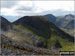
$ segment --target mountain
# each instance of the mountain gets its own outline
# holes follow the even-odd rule
[[[74,22],[75,20],[71,20],[64,28],[63,26],[63,30],[66,30],[64,31],[68,33],[73,36],[74,36],[75,30],[74,26]]]
[[[55,24],[56,24],[56,17],[55,16],[51,14],[44,15],[45,19],[46,17],[47,19]]]
[[[12,23],[11,23],[3,17],[1,19],[1,26],[3,23],[3,27],[0,29],[4,31],[2,32],[5,32],[5,34],[1,32],[0,37],[1,35],[0,39],[1,37],[1,45],[0,43],[1,47],[1,53],[2,55],[7,54],[7,55],[9,54],[13,54],[17,55],[18,54],[22,54],[20,55],[24,54],[27,55],[25,54],[34,55],[32,54],[39,55],[50,55],[59,54],[59,51],[74,51],[74,37],[66,33],[60,29],[54,24],[47,19],[43,16],[25,16],[21,18]],[[6,31],[9,30],[11,31]],[[5,30],[6,29],[8,30]]]
[[[10,30],[12,29],[12,25],[9,21],[4,18],[5,17],[0,16],[0,17],[1,29],[5,31]]]
[[[67,29],[71,29],[69,30],[74,29],[74,20],[72,20],[63,28]]]
[[[1,31],[2,29],[0,36],[1,36],[0,39],[1,37],[1,42],[0,47],[1,45],[0,49],[1,47],[1,53],[0,54],[3,55],[11,55],[11,54],[15,55],[13,54],[18,55],[24,55],[22,54],[29,55],[34,55],[32,54],[41,55],[49,55],[54,53],[54,52],[48,49],[42,48],[37,47],[32,45],[33,43],[32,44],[33,40],[38,40],[37,37],[36,39],[34,35],[32,38],[32,34],[28,33],[28,31],[26,32],[22,32],[25,30],[22,31],[21,29],[21,32],[19,28],[19,31],[16,27],[15,29],[13,24],[12,24],[7,20],[3,17],[1,15],[0,21],[1,19],[0,23],[1,21],[1,27],[2,25]],[[41,43],[40,40],[39,43]],[[10,31],[7,30],[12,30]],[[13,26],[13,30],[12,28]],[[2,32],[3,32],[3,33],[2,34]],[[4,35],[4,33],[5,33],[5,34]],[[31,41],[32,41],[32,42],[31,43]],[[38,46],[39,46],[39,45],[38,44]]]
[[[75,18],[75,16],[71,14],[65,15],[66,16],[61,16],[55,17],[55,16],[51,14],[48,14],[43,16],[46,17],[46,18],[57,26],[63,28],[61,27],[65,27],[69,24],[71,23],[69,22],[73,22]],[[71,24],[74,25],[74,24],[75,23]]]
[[[75,16],[71,14],[70,14],[63,16],[58,16],[56,19],[56,23],[58,24],[56,24],[58,27],[64,29],[62,30],[66,30],[64,31],[68,33],[73,36],[74,36],[74,31],[75,33],[74,26]]]
[[[74,25],[74,22],[73,22],[75,18],[75,16],[71,14],[69,14],[64,16],[60,16],[56,17],[55,16],[51,14],[48,14],[43,16],[49,20],[49,21],[53,23],[60,28],[65,28],[66,26],[69,27],[70,30],[69,24],[72,23],[70,24]],[[70,27],[73,29],[74,29],[74,27]],[[66,27],[66,29],[67,29],[67,28]]]
[[[62,29],[62,30],[66,30],[64,31],[70,34],[70,35],[74,36],[74,26],[75,16],[71,14],[68,14],[64,16],[60,16],[56,17],[55,16],[51,14],[48,14],[43,16],[47,18],[45,19],[47,19],[53,23],[58,27]],[[70,32],[68,32],[68,31],[69,31]]]
[[[74,38],[75,37],[71,36],[63,31],[57,27],[56,26],[56,25],[49,21],[49,20],[42,16],[25,16],[21,18],[14,22],[13,21],[13,26],[14,24],[17,28],[16,29],[24,31],[26,34],[28,30],[28,33],[32,34],[34,36],[33,39],[36,38],[40,40],[40,44],[38,41],[36,45],[36,42],[38,40],[34,40],[34,44],[32,45],[37,46],[42,48],[53,49],[51,48],[56,49],[60,49],[65,51],[68,50],[74,50],[70,47],[73,47],[74,39]],[[59,46],[56,46],[57,45]]]
[[[63,16],[61,16],[57,17],[57,26],[60,27],[64,27],[68,24],[70,24],[68,23],[75,19],[75,16],[70,14],[67,15]]]

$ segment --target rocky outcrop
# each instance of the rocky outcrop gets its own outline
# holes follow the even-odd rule
[[[5,54],[6,55],[15,54],[15,55],[19,54],[23,55],[23,54],[27,55],[26,54],[30,55],[35,54],[41,54],[43,55],[46,54],[48,55],[51,54],[55,53],[47,49],[42,48],[38,48],[27,44],[22,42],[19,42],[12,40],[5,36],[1,34],[0,37],[1,35],[1,54],[4,55]]]

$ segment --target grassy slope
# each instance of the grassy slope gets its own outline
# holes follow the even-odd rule
[[[52,38],[51,36],[50,40],[53,45],[55,41],[56,42],[57,39],[62,46],[61,51],[75,51],[74,47],[74,43],[73,42],[69,42],[69,41],[63,39],[59,36],[52,35]]]
[[[67,29],[62,28],[60,29],[67,33],[71,35],[72,36],[74,36],[75,30],[75,29],[71,29],[67,30]]]
[[[63,40],[60,36],[53,34],[52,34],[50,38],[48,40],[48,47],[50,50],[52,46],[53,48],[56,42],[56,41],[60,41],[59,42],[61,45],[62,46],[61,51],[75,51],[73,42],[69,42],[68,40],[64,39]],[[14,28],[19,30],[22,29],[26,32],[24,33],[30,33],[34,35],[34,33],[30,30],[29,29],[24,27],[20,25],[15,26],[14,24]],[[45,39],[40,36],[37,35],[36,38],[40,39],[44,42]],[[26,37],[24,38],[30,42],[28,43],[34,43],[30,40],[33,40],[29,38],[31,37]],[[53,29],[52,28],[52,30],[53,30]]]
[[[24,17],[14,23],[18,25],[15,25],[18,27],[16,28],[20,30],[21,29],[22,29],[26,31],[26,34],[28,32],[34,35],[36,35],[36,37],[40,39],[40,40],[44,42],[42,43],[46,46],[47,44],[47,47],[45,47],[51,49],[51,47],[55,47],[56,42],[59,41],[59,43],[62,47],[61,50],[64,51],[74,51],[74,48],[72,48],[73,46],[73,37],[72,37],[63,31],[62,31],[59,29],[53,24],[47,20],[44,19],[46,18],[39,16],[34,16],[30,17]],[[26,19],[25,20],[25,18],[26,18]]]

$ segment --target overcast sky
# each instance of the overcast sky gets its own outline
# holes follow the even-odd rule
[[[8,16],[20,16],[33,15],[37,15],[48,14],[48,13],[56,15],[65,14],[69,14],[74,13],[74,1],[1,1],[1,15]]]

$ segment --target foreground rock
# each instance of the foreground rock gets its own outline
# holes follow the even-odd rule
[[[44,54],[48,55],[53,54],[55,53],[47,49],[39,48],[32,46],[22,42],[18,42],[10,39],[2,34],[0,35],[1,37],[1,54],[4,55],[8,55],[13,54],[18,55],[16,54],[23,55],[23,54],[28,55],[39,54],[44,55]]]

